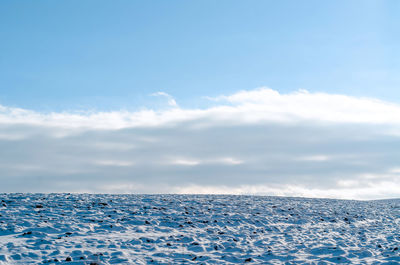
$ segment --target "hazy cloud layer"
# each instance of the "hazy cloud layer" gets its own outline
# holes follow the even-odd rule
[[[215,105],[206,109],[182,109],[169,94],[159,92],[153,95],[165,97],[171,107],[165,111],[147,110],[135,112],[38,113],[33,111],[0,106],[0,192],[57,192],[212,193],[258,194],[369,199],[375,198],[400,197],[400,105],[372,99],[300,91],[288,94],[280,94],[272,89],[263,88],[210,99]]]

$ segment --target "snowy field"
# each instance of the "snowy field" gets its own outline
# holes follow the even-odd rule
[[[248,196],[146,195],[28,194],[0,194],[0,264],[184,264],[341,264],[345,263],[366,264],[400,264],[400,200],[370,201],[354,201],[338,200]]]

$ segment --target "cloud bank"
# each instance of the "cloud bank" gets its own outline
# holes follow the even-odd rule
[[[219,193],[370,199],[400,197],[400,105],[373,99],[321,93],[312,93],[302,90],[284,95],[268,88],[252,90],[210,98],[214,106],[202,109],[181,108],[170,95],[160,92],[154,95],[166,97],[170,108],[161,110],[146,109],[134,112],[123,111],[105,112],[43,113],[0,105],[0,192],[95,192],[118,193]]]

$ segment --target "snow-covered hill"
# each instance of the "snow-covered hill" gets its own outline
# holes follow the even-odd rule
[[[0,194],[0,264],[271,264],[300,264],[359,263],[368,264],[400,264],[400,200],[370,201],[358,201],[251,196],[163,195],[97,195],[75,194]]]

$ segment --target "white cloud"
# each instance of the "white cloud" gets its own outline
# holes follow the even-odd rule
[[[225,157],[223,158],[218,158],[211,161],[209,162],[213,162],[215,161],[216,163],[220,163],[230,165],[239,165],[244,163],[244,161],[231,157]]]
[[[395,167],[397,168],[393,168],[389,170],[389,173],[398,174],[400,174],[400,167]]]
[[[201,109],[187,109],[179,107],[170,95],[159,91],[154,95],[168,98],[171,109],[155,110],[98,112],[54,113],[43,113],[0,105],[0,170],[1,192],[16,192],[20,191],[41,192],[61,191],[171,193],[226,193],[321,197],[360,198],[400,197],[398,161],[400,146],[400,105],[373,99],[321,93],[311,93],[303,90],[283,95],[267,87],[213,98],[215,106]]]
[[[370,98],[359,98],[342,95],[329,94],[323,93],[311,93],[305,90],[300,90],[296,92],[288,94],[281,94],[274,90],[267,88],[261,88],[256,90],[246,91],[242,91],[229,96],[221,96],[216,98],[217,101],[228,102],[242,110],[251,110],[257,117],[258,121],[272,118],[278,120],[292,121],[303,120],[308,120],[332,122],[347,123],[381,123],[398,124],[400,121],[400,106],[398,105]]]
[[[167,161],[167,164],[177,165],[192,166],[196,166],[201,164],[205,165],[209,164],[210,165],[214,164],[215,165],[239,165],[244,163],[244,161],[231,157],[217,157],[215,158],[200,159],[186,158],[174,158]]]
[[[177,107],[178,106],[174,98],[170,95],[164,92],[157,92],[150,95],[153,96],[160,96],[165,97],[168,101],[168,105],[173,107]]]
[[[195,166],[200,164],[201,162],[201,161],[190,159],[186,159],[182,158],[184,159],[174,159],[168,164],[176,165],[191,166]]]
[[[250,195],[285,196],[294,197],[324,198],[349,199],[362,199],[367,200],[373,198],[393,198],[399,195],[400,181],[393,182],[391,181],[386,181],[375,183],[370,183],[363,187],[357,186],[358,183],[354,181],[345,181],[338,183],[338,186],[324,189],[304,187],[296,185],[283,185],[279,186],[261,185],[243,185],[232,187],[224,185],[220,186],[210,186],[191,185],[173,188],[173,193],[184,194],[227,194]]]
[[[312,155],[310,156],[306,156],[297,158],[298,160],[303,161],[304,161],[321,162],[330,160],[332,158],[326,155]]]
[[[400,122],[400,106],[395,104],[368,98],[359,98],[342,95],[336,95],[321,93],[310,93],[303,90],[288,94],[281,94],[274,90],[267,88],[262,88],[254,90],[239,92],[229,96],[221,96],[216,99],[221,105],[206,109],[184,109],[177,107],[175,100],[170,102],[176,108],[159,111],[153,110],[144,110],[135,112],[121,111],[104,112],[54,113],[39,113],[34,111],[0,106],[0,124],[13,125],[35,125],[61,128],[118,129],[136,127],[146,127],[169,126],[179,123],[204,119],[206,124],[216,125],[220,122],[227,122],[231,124],[242,124],[246,123],[263,124],[267,122],[324,122],[368,124],[389,124],[398,126]],[[173,97],[163,92],[157,92],[152,95],[164,96],[168,98]]]

